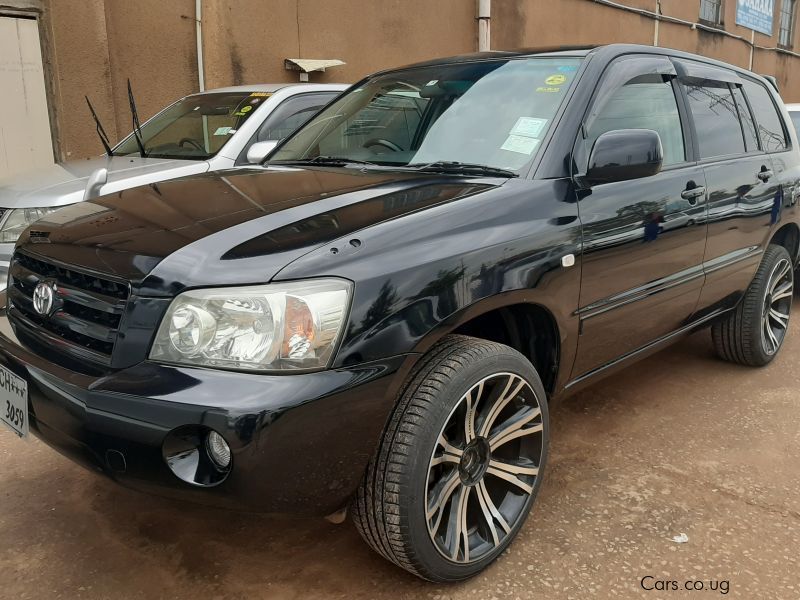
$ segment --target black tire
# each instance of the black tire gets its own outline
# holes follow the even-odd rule
[[[413,574],[434,582],[456,582],[473,576],[490,564],[511,542],[524,523],[540,487],[547,456],[549,431],[548,410],[545,391],[536,370],[524,356],[505,345],[454,334],[443,339],[421,358],[401,392],[378,449],[352,502],[353,520],[362,537],[376,552]],[[454,515],[463,515],[462,534],[450,535]],[[451,484],[456,487],[449,497],[445,493]],[[504,469],[513,468],[510,480]],[[431,506],[440,507],[431,516]]]
[[[754,367],[767,365],[775,358],[783,344],[788,327],[793,292],[794,272],[791,257],[783,246],[769,245],[748,289],[736,308],[712,326],[712,338],[717,354],[727,361]],[[772,314],[779,314],[786,317],[777,319]]]

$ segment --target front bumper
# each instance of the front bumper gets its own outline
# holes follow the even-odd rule
[[[33,433],[64,455],[131,488],[192,501],[240,509],[273,512],[328,514],[343,506],[360,481],[391,410],[408,355],[332,371],[276,376],[166,366],[148,362],[101,377],[92,377],[71,371],[45,360],[18,344],[5,316],[0,316],[0,363],[28,381],[30,426]],[[216,487],[202,488],[183,482],[172,473],[162,456],[162,445],[169,431],[189,425],[202,425],[220,432],[233,450],[232,468],[227,478]]]

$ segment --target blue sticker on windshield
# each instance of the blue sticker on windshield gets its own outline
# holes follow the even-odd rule
[[[565,72],[563,73],[577,71],[577,65],[563,65],[565,66],[561,66],[556,69],[560,72]]]

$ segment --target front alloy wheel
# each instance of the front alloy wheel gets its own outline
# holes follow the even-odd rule
[[[445,558],[460,563],[475,562],[502,544],[521,517],[536,483],[543,451],[544,431],[541,408],[530,385],[518,375],[511,373],[498,373],[475,383],[457,404],[441,431],[429,463],[427,491],[427,515],[428,531],[435,545]]]
[[[530,362],[522,354],[504,345],[464,336],[447,336],[421,358],[399,398],[384,437],[353,502],[353,518],[363,538],[380,554],[408,571],[431,581],[450,582],[462,580],[478,573],[502,553],[522,527],[537,494],[546,460],[549,429],[546,395],[540,379]]]

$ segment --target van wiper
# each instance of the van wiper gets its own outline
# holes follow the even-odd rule
[[[266,164],[316,164],[336,166],[349,164],[370,165],[375,165],[372,162],[344,157],[326,156],[318,156],[311,158],[305,158],[278,160],[271,160]]]
[[[109,139],[87,95],[85,97],[86,101],[96,126],[96,130],[102,144],[106,152],[109,157],[114,156],[109,141]]]
[[[128,79],[127,84],[129,104],[132,117],[133,127],[133,133],[140,151],[141,158],[146,158],[147,154],[145,150],[141,133],[141,128],[135,103],[132,91],[130,79]]]
[[[466,163],[455,161],[437,161],[428,163],[411,163],[401,168],[423,172],[431,172],[451,174],[483,175],[493,177],[497,177],[514,178],[520,176],[516,172],[509,170],[480,164]]]

